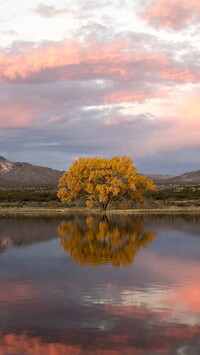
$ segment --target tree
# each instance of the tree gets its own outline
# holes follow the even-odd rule
[[[145,175],[139,175],[136,169],[133,165],[133,161],[128,157],[124,157],[120,158],[117,156],[109,160],[108,159],[92,158],[80,158],[73,163],[67,172],[65,172],[59,181],[59,187],[58,196],[62,202],[67,201],[73,201],[78,199],[84,202],[88,207],[99,206],[102,210],[106,210],[109,207],[116,201],[122,201],[126,199],[133,201],[141,202],[143,195],[146,190],[152,190],[155,186],[151,180],[147,180]]]
[[[156,238],[156,234],[145,230],[144,225],[145,221],[142,217],[124,216],[111,216],[107,217],[106,215],[100,216],[85,216],[79,215],[78,218],[65,220],[60,223],[58,230],[60,245],[78,264],[83,265],[87,264],[94,265],[107,264],[109,263],[116,267],[129,265],[132,264],[137,253],[141,248],[145,248]]]

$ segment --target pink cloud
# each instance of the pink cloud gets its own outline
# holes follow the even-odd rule
[[[29,78],[35,75],[39,75],[40,80],[72,80],[78,80],[94,78],[105,78],[126,83],[128,79],[135,80],[147,80],[149,83],[154,82],[160,78],[183,83],[199,81],[199,73],[197,69],[188,67],[181,63],[171,59],[166,53],[159,53],[153,54],[142,48],[135,47],[134,44],[124,41],[116,41],[112,43],[103,43],[95,40],[83,43],[73,40],[66,40],[57,44],[48,44],[35,48],[18,49],[18,52],[8,54],[2,51],[0,53],[0,82],[18,81]]]
[[[183,27],[188,23],[194,18],[200,17],[200,4],[199,0],[190,0],[192,1],[184,0],[152,0],[150,4],[140,15],[141,18],[148,22],[156,27],[170,27],[175,29],[179,29]]]
[[[166,93],[163,89],[157,88],[155,84],[154,85],[154,86],[141,88],[140,90],[136,90],[129,88],[123,89],[114,89],[108,94],[104,96],[103,101],[104,104],[117,103],[140,101],[146,100],[154,98],[162,98],[166,97]]]
[[[159,152],[178,150],[179,149],[193,147],[200,147],[200,121],[194,121],[189,117],[185,117],[175,116],[161,119],[162,123],[156,122],[154,128],[149,132],[144,134],[143,139],[140,139],[140,141],[134,143],[138,148],[141,156],[145,156],[152,155]]]
[[[6,101],[0,100],[0,104],[1,108],[0,113],[0,129],[24,129],[32,127],[36,128],[44,128],[48,123],[48,127],[59,121],[61,115],[51,117],[55,106],[50,101],[45,100],[36,96],[34,91],[30,92],[25,95],[24,90],[20,94],[20,86],[17,91],[15,88],[15,92],[10,93]],[[47,113],[46,110],[50,110]],[[16,96],[12,95],[15,93]]]
[[[122,51],[127,48],[127,44],[123,42],[117,42],[109,44],[103,44],[95,42],[91,43],[86,42],[82,44],[74,40],[67,40],[57,44],[51,44],[34,49],[25,50],[15,54],[7,54],[3,52],[0,52],[0,63],[1,81],[5,81],[20,78],[25,78],[42,70],[52,68],[57,69],[58,75],[62,79],[71,79],[74,75],[72,66],[83,64],[82,70],[78,74],[79,75],[90,72],[101,73],[107,69],[112,73],[118,72],[121,75],[125,75],[124,69],[122,63]],[[130,56],[127,53],[124,57],[125,61],[129,60]],[[70,66],[70,71],[62,70],[63,67]],[[138,56],[136,54],[131,58],[137,60]],[[60,67],[62,71],[58,71]],[[77,76],[77,68],[75,72]],[[84,63],[86,67],[84,70]],[[88,63],[90,67],[87,68]],[[105,60],[105,65],[103,61],[103,60]],[[110,64],[108,69],[108,64]]]
[[[178,257],[171,257],[169,265],[169,259],[162,256],[162,259],[155,254],[153,252],[146,264],[146,268],[147,268],[157,275],[161,275],[162,279],[166,279],[171,281],[171,286],[165,288],[165,292],[160,294],[161,303],[167,305],[167,308],[171,310],[171,316],[167,312],[167,317],[168,319],[180,313],[185,312],[194,312],[194,315],[198,313],[200,308],[200,294],[198,285],[199,281],[199,276],[198,272],[200,265],[199,261],[193,261],[189,263],[189,267],[185,267],[187,262],[184,258]],[[159,268],[159,264],[163,266]],[[189,283],[188,280],[192,280]]]
[[[172,101],[167,105],[162,105],[164,115],[161,120],[162,121],[156,120],[154,129],[150,133],[148,138],[151,143],[149,145],[148,142],[149,141],[143,142],[147,150],[153,153],[160,151],[174,150],[189,147],[200,146],[200,106],[199,97],[190,95],[184,94],[178,103]]]
[[[187,283],[183,285],[176,288],[178,289],[175,289],[173,294],[169,292],[169,295],[166,291],[166,298],[165,300],[168,305],[173,309],[175,309],[177,305],[178,304],[180,308],[185,311],[198,313],[200,308],[200,294],[198,284],[194,285]]]
[[[163,281],[167,280],[164,288],[158,286],[158,288],[153,291],[151,289],[144,291],[144,297],[138,295],[131,287],[127,288],[125,293],[129,297],[124,296],[124,304],[114,305],[106,304],[105,309],[108,313],[126,318],[145,319],[150,312],[155,320],[164,324],[173,323],[175,319],[180,321],[180,323],[187,325],[187,320],[185,321],[185,316],[187,317],[189,312],[191,313],[195,320],[199,323],[198,313],[200,309],[199,275],[199,270],[200,264],[198,260],[189,261],[189,266],[187,267],[188,260],[183,257],[171,257],[169,262],[168,256],[158,255],[152,252],[153,253],[148,253],[148,258],[145,259],[145,255],[139,262],[138,266],[145,269],[150,273]],[[120,295],[124,290],[118,285],[109,285],[111,293]],[[197,330],[199,331],[199,326],[191,328],[192,332],[190,335],[185,332],[179,338],[187,338],[197,335]],[[170,333],[170,327],[166,331]],[[156,282],[159,286],[159,281]]]
[[[174,98],[165,99],[165,105],[164,103],[157,105],[158,111],[160,111],[160,116],[148,118],[148,115],[133,115],[113,114],[105,120],[103,124],[106,126],[115,126],[115,129],[120,132],[126,134],[126,144],[129,144],[129,150],[137,151],[138,156],[143,157],[149,156],[160,152],[171,151],[179,149],[200,146],[200,104],[198,95],[179,94]]]
[[[105,147],[104,137],[108,137],[110,143],[113,138],[109,126],[115,126],[115,132],[117,137],[124,133],[126,139],[119,144],[119,150],[129,143],[128,150],[137,151],[138,156],[148,156],[158,152],[196,146],[200,146],[200,109],[198,96],[183,94],[177,95],[175,100],[171,94],[171,85],[191,83],[199,83],[200,74],[194,64],[188,65],[174,59],[166,53],[153,53],[129,41],[120,40],[109,43],[103,43],[94,38],[82,43],[74,40],[66,40],[59,43],[49,43],[36,48],[29,46],[25,47],[13,48],[11,53],[0,51],[0,80],[2,87],[0,121],[0,128],[41,128],[70,130],[75,127],[75,136],[87,140],[89,135]],[[130,110],[127,116],[118,108],[111,110],[106,105],[129,102],[144,102],[144,115],[135,115]],[[148,120],[148,100],[157,99],[165,99],[166,104],[155,103],[161,115],[153,120]],[[95,106],[94,113],[90,110],[81,110],[83,106],[89,107]],[[100,85],[94,81],[97,79],[103,79]],[[101,141],[97,129],[102,129]],[[104,109],[98,109],[98,105],[104,105]]]
[[[32,111],[28,106],[21,104],[14,104],[10,105],[1,105],[0,116],[0,127],[3,129],[10,129],[8,128],[16,129],[20,129],[27,128],[33,122],[35,117],[36,117],[33,107],[32,106]]]
[[[128,89],[127,92],[122,91],[118,92],[114,92],[108,95],[104,98],[104,103],[107,104],[112,103],[129,102],[143,100],[147,99],[150,96],[143,90],[137,91],[137,90],[134,92],[128,92]]]

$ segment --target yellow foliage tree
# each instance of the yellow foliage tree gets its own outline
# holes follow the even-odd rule
[[[73,163],[67,172],[65,172],[59,181],[59,187],[58,196],[62,202],[66,201],[70,202],[78,199],[84,202],[88,207],[98,206],[105,211],[115,201],[121,201],[125,199],[141,201],[144,193],[147,190],[153,189],[155,186],[151,180],[147,180],[145,175],[138,174],[136,169],[133,165],[133,161],[128,157],[124,157],[120,158],[117,156],[109,160],[108,159],[92,158],[80,158]]]
[[[121,217],[119,216],[115,217],[109,216],[109,218],[100,218],[97,216],[84,217],[80,215],[78,218],[66,220],[61,222],[58,228],[60,243],[64,250],[69,253],[74,260],[81,265],[87,264],[96,265],[111,263],[115,267],[130,265],[133,261],[139,249],[144,248],[155,239],[156,234],[144,230],[144,221],[142,217],[125,216]]]

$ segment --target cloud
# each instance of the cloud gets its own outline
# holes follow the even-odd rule
[[[37,8],[32,11],[42,17],[47,18],[51,18],[64,14],[68,13],[70,11],[66,8],[63,8],[59,9],[54,6],[47,5],[43,3],[40,3]]]
[[[197,92],[192,95],[178,93],[173,97],[166,97],[156,103],[157,115],[151,113],[151,106],[148,112],[148,105],[154,105],[155,96],[159,94],[144,87],[142,98],[132,97],[132,101],[138,99],[137,109],[140,113],[135,111],[134,102],[127,106],[125,101],[129,99],[124,94],[114,103],[105,102],[106,98],[112,95],[113,86],[103,82],[98,86],[95,80],[87,83],[81,81],[49,83],[22,84],[2,84],[0,88],[0,103],[1,107],[0,118],[1,136],[0,151],[11,150],[15,145],[15,152],[20,151],[27,155],[28,150],[33,157],[33,151],[40,156],[46,154],[51,150],[56,155],[56,160],[63,159],[63,154],[70,156],[70,161],[81,155],[91,155],[109,156],[118,154],[131,155],[134,159],[145,159],[154,155],[172,151],[200,146],[199,134],[200,130],[200,121],[199,117],[200,107]],[[3,132],[6,129],[12,130],[12,139],[3,137]],[[51,141],[58,144],[53,146],[48,146]],[[19,134],[19,130],[25,131]]]
[[[138,0],[134,2],[126,0],[116,0],[114,7],[111,0],[78,0],[74,2],[67,1],[58,3],[41,0],[27,10],[27,6],[22,4],[20,12],[13,7],[16,18],[15,34],[8,10],[2,30],[2,44],[0,48],[0,146],[2,152],[11,152],[11,145],[14,156],[19,160],[23,155],[29,162],[29,157],[37,163],[36,154],[41,159],[41,152],[51,166],[62,163],[65,151],[69,153],[69,160],[83,154],[88,155],[131,154],[134,160],[147,162],[147,158],[155,157],[156,164],[162,162],[158,155],[165,156],[166,165],[167,157],[172,157],[172,151],[177,151],[177,160],[184,149],[199,151],[198,134],[199,126],[198,117],[194,116],[193,105],[199,110],[193,91],[198,91],[200,76],[199,65],[198,26],[197,19],[200,13],[199,0]],[[51,162],[46,147],[52,142],[58,143],[53,150],[56,162]],[[171,31],[156,31],[155,28],[182,30],[176,33]],[[22,28],[27,28],[29,21],[32,32],[28,33]],[[177,104],[179,95],[183,100],[181,105]],[[10,148],[6,140],[9,135]],[[188,93],[183,99],[183,91]],[[148,28],[150,23],[155,29]],[[188,158],[188,167],[192,161]]]
[[[17,34],[17,32],[13,30],[9,30],[5,31],[0,31],[0,34],[11,36],[13,36]]]
[[[184,0],[151,0],[150,4],[145,8],[145,10],[140,13],[140,17],[152,25],[158,28],[166,27],[167,28],[172,28],[175,30],[179,30],[183,28],[187,25],[193,20],[197,21],[200,15],[200,5],[199,0],[190,0],[192,1]]]
[[[0,118],[0,125],[1,129],[6,129],[10,128],[14,129],[25,128],[33,121],[34,117],[34,113],[30,111],[30,107],[26,107],[26,105],[16,104],[17,105],[7,106],[1,107]]]
[[[163,109],[164,116],[160,119],[156,120],[153,126],[145,136],[146,140],[147,141],[143,140],[143,149],[141,145],[141,151],[143,150],[144,154],[148,151],[152,154],[156,153],[159,151],[166,151],[175,150],[188,147],[200,147],[199,131],[200,133],[200,118],[199,114],[200,110],[200,105],[198,96],[192,95],[189,96],[186,94],[181,97],[177,97],[177,102],[173,102],[173,100],[167,105],[162,105]]]
[[[7,82],[13,81],[18,82],[28,80],[29,82],[34,81],[80,80],[103,79],[111,80],[127,84],[129,80],[139,81],[152,83],[161,81],[178,83],[199,82],[199,72],[197,67],[193,64],[187,62],[187,59],[177,61],[171,54],[163,53],[153,53],[142,47],[138,47],[134,42],[123,40],[118,40],[106,42],[91,39],[80,42],[76,40],[65,40],[58,43],[47,43],[35,48],[29,44],[27,48],[22,46],[22,44],[16,45],[9,53],[2,51],[0,53],[0,82]]]
[[[200,75],[198,65],[198,50],[188,46],[188,52],[177,56],[181,47],[181,43],[167,42],[166,46],[158,45],[154,36],[148,36],[141,33],[115,39],[98,39],[94,36],[86,37],[82,39],[68,39],[58,42],[44,42],[39,45],[32,42],[16,42],[7,50],[0,49],[0,126],[1,130],[13,130],[13,140],[20,154],[24,154],[28,157],[27,152],[35,158],[36,151],[45,154],[51,142],[58,143],[50,148],[56,158],[68,152],[70,161],[80,155],[131,155],[134,159],[142,159],[167,152],[200,146],[198,132],[200,131],[198,93]],[[1,150],[5,152],[5,146],[10,150],[1,132]],[[149,46],[145,46],[148,37]],[[18,134],[24,130],[26,134]],[[191,48],[190,55],[187,54]]]

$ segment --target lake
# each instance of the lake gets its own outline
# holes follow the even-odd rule
[[[200,354],[200,215],[126,215],[96,215],[70,214],[63,217],[0,217],[0,355],[62,355],[75,354],[115,355],[119,354],[142,355],[168,354],[193,355]]]

